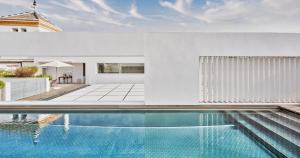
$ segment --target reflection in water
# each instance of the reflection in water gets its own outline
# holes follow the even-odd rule
[[[27,114],[13,114],[12,119],[12,121],[16,122],[21,121],[26,121],[27,119]]]
[[[55,114],[11,114],[11,121],[9,118],[5,118],[1,117],[0,122],[0,129],[4,131],[7,131],[11,133],[18,133],[22,134],[31,135],[33,144],[35,145],[39,143],[39,138],[41,134],[42,130],[42,128],[44,128],[48,126],[54,121],[57,119],[59,119],[61,115]],[[67,124],[65,130],[67,131],[69,130],[68,119],[68,114],[65,114],[66,124]]]
[[[33,136],[32,134],[33,139],[32,137],[33,141],[33,142],[35,145],[38,144],[39,140],[39,137],[41,133],[41,129],[39,127],[37,128],[33,131]]]
[[[69,114],[64,114],[64,131],[66,134],[69,130],[70,129],[69,124],[70,124],[69,121]]]

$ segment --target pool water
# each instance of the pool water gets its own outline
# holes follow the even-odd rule
[[[260,143],[240,128],[238,124],[234,123],[227,112],[159,112],[137,113],[133,112],[121,113],[80,113],[60,114],[56,120],[37,124],[36,120],[43,115],[37,114],[27,114],[26,119],[12,119],[13,114],[0,114],[0,157],[15,158],[63,158],[67,157],[74,158],[176,158],[269,158],[276,157],[271,150]]]

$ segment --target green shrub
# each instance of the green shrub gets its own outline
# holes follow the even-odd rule
[[[41,78],[49,78],[49,80],[52,80],[52,76],[50,75],[44,74],[40,74],[42,75],[38,75],[34,77]]]
[[[33,73],[33,74],[37,73],[38,69],[36,66],[31,66],[29,67],[25,67],[25,68],[31,69]]]
[[[16,77],[15,73],[11,71],[0,70],[0,77]]]
[[[21,68],[17,68],[15,71],[16,78],[17,77],[31,77],[36,73],[34,68],[30,67],[19,67]]]
[[[1,80],[0,81],[0,89],[3,89],[5,87],[5,83]]]

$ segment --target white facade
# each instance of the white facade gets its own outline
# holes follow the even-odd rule
[[[26,29],[26,32],[52,32],[46,29],[44,29],[40,27],[36,27],[22,26],[0,26],[0,32],[13,32],[13,29],[18,29],[19,34],[21,31],[22,33],[22,29]]]
[[[0,55],[19,56],[28,56],[37,57],[35,62],[56,59],[67,62],[76,63],[86,63],[86,77],[87,83],[138,82],[144,81],[145,85],[145,103],[149,105],[176,105],[178,104],[195,105],[204,101],[200,97],[203,96],[203,85],[201,81],[201,57],[221,56],[226,57],[232,56],[237,57],[249,56],[256,57],[300,57],[300,34],[268,33],[71,33],[49,34],[3,34],[0,38],[0,42],[4,44],[0,49],[1,52],[6,52]],[[109,74],[101,75],[97,74],[97,62],[120,62],[145,63],[145,74],[141,75]],[[282,93],[290,98],[290,92],[284,91]],[[17,43],[19,47],[12,47]],[[260,79],[256,78],[258,84]],[[292,95],[298,94],[295,91]],[[281,102],[286,102],[284,98]],[[39,43],[36,45],[31,43]],[[250,98],[254,96],[249,95]]]

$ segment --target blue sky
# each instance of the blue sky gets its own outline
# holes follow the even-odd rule
[[[38,0],[38,10],[51,21],[62,28],[66,31],[71,32],[113,32],[118,31],[122,32],[139,31],[189,31],[212,32],[300,32],[300,0]],[[0,15],[7,15],[31,10],[32,0],[0,0]]]

